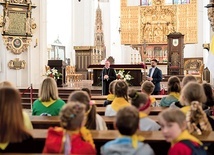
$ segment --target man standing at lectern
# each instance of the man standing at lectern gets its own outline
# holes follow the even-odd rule
[[[159,92],[161,88],[160,85],[160,83],[162,79],[162,72],[159,68],[155,67],[157,66],[157,62],[159,62],[155,59],[152,59],[151,62],[151,67],[153,67],[149,69],[149,74],[147,78],[147,80],[151,81],[155,86],[155,88],[152,94],[153,95],[158,95]]]
[[[111,62],[107,61],[105,63],[104,69],[103,67],[101,78],[102,76],[102,95],[108,95],[109,93],[109,85],[112,81],[116,79],[116,74],[114,69],[112,68],[110,68],[110,63]]]

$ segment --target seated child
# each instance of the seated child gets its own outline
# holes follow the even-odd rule
[[[208,113],[206,114],[210,115],[210,110],[211,112],[214,108],[213,109],[214,105],[214,97],[212,89],[212,86],[208,83],[203,83],[202,85],[204,89],[205,94],[207,98],[207,100],[204,104],[207,108],[208,109]]]
[[[192,155],[196,149],[192,150],[191,147],[200,148],[196,151],[202,151],[200,152],[196,152],[202,155],[204,153],[206,153],[202,146],[202,142],[195,137],[190,134],[186,129],[187,125],[186,124],[186,117],[183,112],[178,109],[174,109],[170,108],[163,111],[159,114],[159,122],[161,126],[161,130],[164,137],[165,137],[166,141],[171,143],[171,146],[168,152],[168,155]]]
[[[132,105],[128,102],[128,85],[125,81],[121,80],[117,80],[114,85],[114,91],[115,97],[112,103],[106,107],[105,114],[105,116],[116,116],[118,110],[119,111],[121,108]]]
[[[177,76],[171,76],[168,80],[168,91],[167,89],[168,94],[167,97],[163,97],[160,102],[160,106],[165,107],[169,107],[173,102],[177,102],[179,100],[180,94],[181,89],[180,80]]]
[[[116,81],[115,80],[113,81],[109,84],[109,94],[107,95],[107,99],[104,103],[104,105],[105,107],[110,104],[111,104],[115,97],[114,92],[113,94],[114,84]]]
[[[135,107],[131,106],[129,106],[123,108],[119,110],[116,116],[116,120],[115,124],[116,128],[120,131],[121,136],[117,138],[116,139],[106,143],[105,145],[101,147],[101,154],[104,155],[113,155],[111,154],[118,155],[143,155],[141,154],[150,155],[154,155],[154,153],[150,146],[147,144],[142,142],[138,142],[143,140],[143,137],[139,137],[135,134],[138,128],[139,122],[139,116],[138,111]]]
[[[148,117],[148,115],[150,112],[151,107],[150,104],[151,102],[148,96],[144,93],[139,93],[135,90],[131,89],[133,90],[130,90],[129,96],[131,99],[131,104],[137,108],[139,112],[140,121],[139,124],[139,129],[142,131],[156,131],[160,129],[160,125],[155,122],[155,121]]]
[[[47,137],[43,151],[43,153],[55,153],[74,154],[96,154],[96,152],[92,137],[89,130],[88,130],[84,127],[83,126],[83,122],[85,114],[85,105],[78,102],[71,102],[67,104],[61,109],[60,115],[61,127],[49,128],[48,131]]]
[[[153,106],[157,106],[158,104],[155,98],[152,96],[151,95],[154,90],[155,86],[151,81],[145,81],[141,86],[141,91],[147,94],[149,97],[151,101],[151,105]]]
[[[202,85],[196,82],[190,82],[184,86],[181,93],[181,98],[180,100],[184,107],[180,109],[183,111],[190,123],[188,123],[188,126],[191,132],[196,131],[197,131],[198,134],[201,134],[201,131],[209,131],[213,130],[211,128],[212,118],[209,118],[209,116],[206,116],[205,112],[202,109],[202,102],[203,104],[206,100],[206,96],[203,89]],[[192,127],[192,126],[196,126],[193,128]],[[199,126],[199,129],[196,127]],[[192,129],[195,129],[193,131],[192,130]]]
[[[88,91],[75,91],[70,94],[68,99],[68,103],[72,101],[72,102],[76,102],[77,101],[86,106],[86,110],[85,117],[86,115],[85,121],[85,125],[87,129],[94,130],[107,130],[107,127],[105,122],[102,117],[98,114],[97,115],[96,109],[96,105],[92,104],[94,103],[90,101],[90,97],[88,97],[92,95],[90,95],[90,91],[88,95]]]
[[[187,83],[192,82],[197,82],[197,81],[196,77],[195,77],[191,75],[189,75],[185,76],[182,80],[181,85],[181,90]],[[174,102],[169,106],[172,108],[182,108],[183,106],[180,101],[177,101],[178,102]],[[180,100],[180,98],[178,99]]]

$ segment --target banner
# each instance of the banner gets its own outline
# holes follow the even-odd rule
[[[209,68],[210,72],[212,75],[213,77],[214,75],[214,36],[212,36],[212,39],[210,45],[210,49],[207,62],[207,67]]]

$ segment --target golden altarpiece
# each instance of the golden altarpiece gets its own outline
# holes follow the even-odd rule
[[[3,16],[1,16],[0,21],[0,27],[2,27],[2,32],[3,40],[6,46],[7,50],[12,52],[13,54],[18,55],[22,53],[22,52],[26,52],[28,49],[29,44],[30,44],[34,29],[36,28],[36,24],[33,18],[32,17],[32,9],[36,7],[36,6],[32,4],[31,0],[0,0],[0,3],[3,7]],[[19,58],[15,58],[14,60],[10,60],[8,63],[9,68],[12,69],[24,69],[25,67],[25,60],[19,60]]]
[[[167,63],[168,59],[167,52],[168,54],[167,47],[167,34],[174,32],[179,32],[184,35],[184,43],[197,43],[197,0],[191,0],[189,4],[173,5],[165,5],[165,0],[153,0],[151,6],[127,6],[127,0],[121,0],[121,44],[128,45],[132,46],[133,48],[138,49],[141,55],[141,60],[149,62],[151,58],[156,58],[161,63]]]

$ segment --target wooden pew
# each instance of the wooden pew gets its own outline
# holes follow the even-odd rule
[[[170,146],[170,144],[165,142],[165,140],[161,132],[162,131],[143,131],[145,132],[140,131],[136,133],[142,136],[145,138],[145,142],[150,144],[150,145],[153,149],[156,155],[162,155],[167,154],[167,152]],[[107,142],[116,138],[120,136],[120,134],[115,130],[101,131],[91,130],[91,133],[99,155],[99,151],[100,147],[101,146]],[[43,129],[35,129],[31,131],[31,132],[36,141],[41,144],[44,144],[46,138],[47,132],[47,130]],[[195,135],[196,137],[204,143],[214,143],[214,132],[210,132],[212,133],[207,133],[204,135],[198,136],[200,135]]]
[[[159,114],[162,110],[166,109],[166,107],[151,107],[151,110],[150,115],[155,115]],[[103,115],[104,115],[106,107],[97,107],[97,109],[96,109],[98,114]]]
[[[104,101],[107,99],[107,96],[103,96],[99,95],[101,96],[92,96],[91,100],[95,100],[96,101],[95,103],[97,107],[99,107],[103,106]],[[22,97],[22,101],[23,101],[22,105],[24,109],[30,109],[31,107],[30,102],[29,104],[30,100],[30,97]],[[155,100],[161,100],[162,98],[166,96],[167,95],[151,95],[157,99]],[[65,94],[65,97],[61,97],[61,99],[63,99],[66,103],[67,101],[68,95],[66,96]],[[34,101],[39,97],[35,96],[33,97],[33,101]],[[29,100],[27,103],[26,100]]]
[[[48,129],[49,127],[60,126],[60,123],[59,116],[30,116],[30,119],[35,130],[36,129]],[[107,125],[108,126],[114,127],[113,126],[113,124],[115,120],[115,117],[103,116],[102,117],[106,123]],[[158,116],[156,115],[149,115],[150,118],[156,121],[158,121]],[[111,129],[113,129],[112,127]]]

